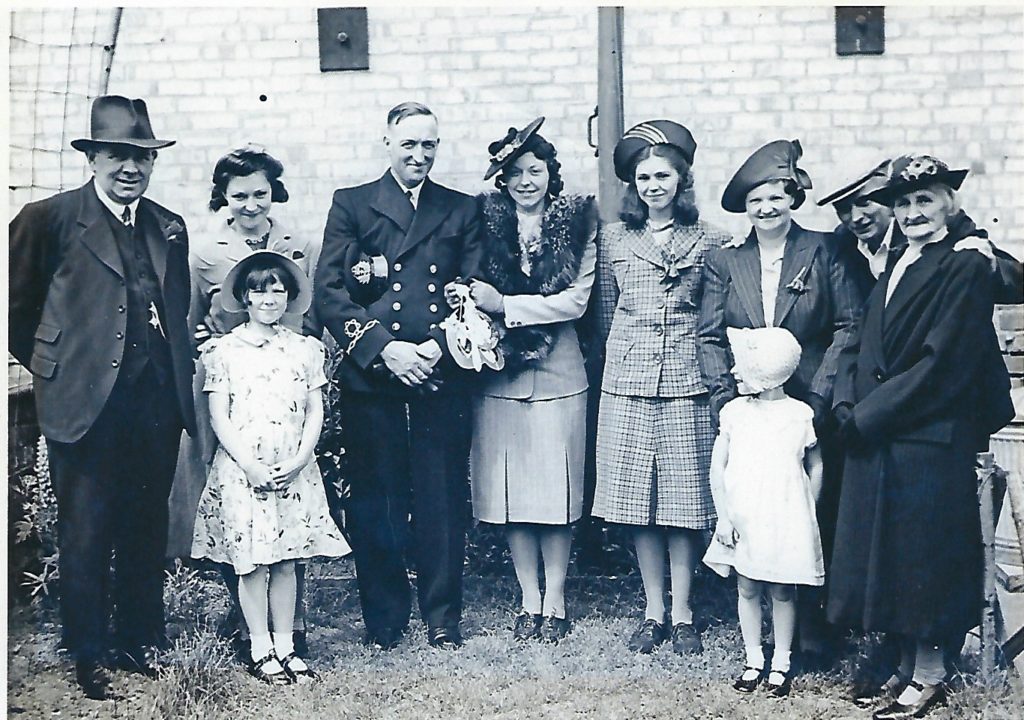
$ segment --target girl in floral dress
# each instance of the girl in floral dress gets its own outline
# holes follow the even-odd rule
[[[308,278],[293,261],[271,250],[251,254],[235,265],[225,278],[221,300],[228,311],[247,311],[250,320],[203,346],[203,361],[207,372],[204,391],[209,394],[210,415],[218,445],[198,508],[191,556],[233,565],[240,579],[239,601],[251,638],[251,674],[273,685],[312,681],[314,674],[294,652],[292,637],[296,593],[295,560],[319,556],[341,556],[350,551],[330,516],[323,486],[313,453],[323,422],[324,348],[318,340],[295,333],[279,324],[285,312],[302,314],[309,306],[311,294]]]

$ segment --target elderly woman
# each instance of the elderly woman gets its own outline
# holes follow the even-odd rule
[[[945,699],[942,645],[962,641],[965,631],[977,624],[981,609],[982,545],[976,499],[975,454],[987,446],[988,436],[1013,418],[1007,371],[1002,361],[992,321],[994,287],[991,260],[979,253],[954,251],[958,241],[982,233],[959,208],[957,192],[968,170],[953,170],[931,156],[897,158],[889,183],[870,197],[891,207],[908,243],[871,292],[857,350],[845,356],[835,388],[835,415],[847,450],[828,603],[829,618],[838,624],[898,634],[904,639],[901,666],[876,693],[894,701],[873,715],[878,720],[922,716]]]
[[[190,266],[193,286],[189,322],[198,343],[226,333],[247,319],[246,313],[225,312],[218,294],[228,271],[241,259],[258,250],[275,250],[293,259],[307,275],[311,276],[318,248],[312,241],[298,239],[269,215],[273,204],[287,202],[289,195],[282,181],[283,165],[261,146],[250,144],[222,156],[214,166],[209,209],[215,213],[227,207],[227,217],[214,216],[205,232],[195,234],[190,251]],[[207,398],[202,389],[205,379],[203,364],[198,362],[194,385],[199,433],[195,440],[184,436],[170,500],[169,554],[189,557],[196,511],[216,442],[210,425]],[[286,314],[281,322],[297,332],[303,328],[303,315]],[[237,588],[237,578],[225,565],[225,578],[234,596]],[[299,632],[297,646],[304,655],[304,636]],[[304,621],[301,609],[296,618]]]
[[[628,185],[620,215],[623,221],[603,228],[600,243],[600,323],[607,337],[597,435],[597,479],[593,515],[632,528],[646,599],[645,619],[628,640],[633,652],[648,653],[671,636],[673,648],[678,653],[700,653],[702,645],[690,605],[691,578],[703,550],[703,532],[713,527],[716,520],[708,477],[714,437],[706,392],[696,365],[696,330],[701,291],[701,271],[707,253],[729,239],[726,233],[700,220],[693,196],[692,168],[696,144],[689,130],[673,121],[658,120],[641,123],[627,131],[614,150],[615,174]],[[664,598],[666,557],[670,568],[672,598],[671,619],[666,617]]]
[[[700,317],[698,358],[711,395],[712,412],[716,415],[725,403],[737,396],[736,382],[732,374],[733,360],[726,333],[726,328],[784,327],[794,335],[803,349],[799,366],[785,386],[786,394],[811,406],[821,446],[826,473],[817,515],[827,562],[838,480],[835,470],[836,447],[825,426],[830,413],[833,384],[841,352],[853,341],[862,300],[841,259],[835,255],[832,236],[804,229],[792,219],[792,212],[803,204],[811,180],[797,164],[802,152],[799,141],[776,140],[761,147],[745,161],[727,185],[722,198],[722,207],[732,213],[745,213],[753,226],[745,240],[710,253],[705,268],[705,285]],[[800,646],[807,666],[809,657],[828,657],[822,595],[817,589],[801,588]],[[792,612],[794,616],[775,622],[776,631],[793,631],[797,613],[790,588],[773,588],[776,612]]]
[[[586,411],[588,385],[575,324],[586,310],[594,280],[596,260],[595,219],[592,198],[562,193],[563,184],[554,146],[537,132],[545,118],[538,118],[520,131],[510,127],[506,136],[490,144],[491,163],[484,180],[496,176],[497,191],[481,196],[483,277],[470,283],[470,294],[480,309],[492,315],[500,328],[498,349],[505,368],[482,376],[475,405],[470,471],[474,517],[480,521],[504,526],[522,595],[522,609],[514,621],[513,637],[520,640],[537,638],[556,643],[570,631],[563,593],[571,546],[571,526],[582,514]],[[540,592],[538,559],[543,561],[545,593]]]

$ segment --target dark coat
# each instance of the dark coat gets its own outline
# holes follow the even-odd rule
[[[835,391],[835,406],[849,408],[860,438],[847,448],[829,595],[829,617],[835,623],[936,641],[960,635],[978,622],[980,616],[982,552],[974,466],[975,453],[985,448],[988,436],[1013,418],[1008,375],[1000,355],[992,320],[994,287],[989,261],[977,252],[953,252],[955,242],[971,234],[974,225],[965,216],[952,224],[948,238],[925,247],[920,258],[909,266],[886,307],[887,270],[871,295],[858,344],[844,354]],[[889,270],[901,253],[890,256]]]
[[[10,223],[10,275],[9,346],[14,357],[32,372],[40,429],[48,439],[70,444],[83,436],[100,414],[122,369],[127,299],[122,262],[102,205],[91,181],[83,187],[26,205]],[[189,304],[188,236],[182,217],[143,197],[137,209],[136,233],[144,236],[162,292],[164,323],[170,350],[175,391],[185,428],[194,435],[195,425],[191,387],[193,364],[186,320]]]
[[[316,315],[347,353],[339,371],[342,386],[352,391],[407,395],[412,392],[383,368],[372,369],[384,347],[393,340],[419,343],[431,337],[437,340],[445,357],[446,383],[457,376],[447,348],[444,332],[437,326],[449,314],[443,291],[444,285],[459,276],[467,279],[479,275],[480,254],[477,206],[473,197],[425,180],[415,213],[391,172],[386,172],[380,179],[355,187],[336,190],[325,228],[324,241],[314,280],[314,302]],[[370,256],[383,255],[387,261],[389,275],[382,295],[373,300],[352,298],[349,259],[351,244],[358,244],[361,253]]]
[[[807,230],[793,222],[787,237],[775,310],[775,325],[788,329],[801,344],[802,354],[798,368],[784,387],[788,395],[806,402],[812,393],[829,402],[840,354],[854,339],[862,301],[857,289],[848,277],[845,266],[835,258],[833,241],[828,234]],[[733,362],[726,335],[726,328],[757,328],[765,326],[761,286],[760,256],[755,235],[753,230],[741,247],[724,246],[708,252],[703,274],[703,292],[698,329],[698,360],[715,411],[738,394],[732,372]]]

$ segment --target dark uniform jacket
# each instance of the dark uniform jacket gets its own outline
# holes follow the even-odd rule
[[[443,331],[439,325],[449,312],[443,291],[444,285],[460,276],[467,279],[479,274],[480,253],[476,202],[472,197],[425,179],[415,211],[390,171],[379,179],[361,186],[336,190],[326,226],[323,246],[314,281],[316,314],[347,355],[339,370],[342,386],[357,392],[385,392],[403,394],[411,391],[378,364],[380,352],[392,339],[418,343],[433,337],[442,348],[446,382],[455,375]],[[378,297],[353,297],[352,256],[385,257],[389,274]],[[359,253],[350,252],[352,244],[359,245]]]
[[[26,205],[10,224],[10,274],[9,347],[15,358],[32,372],[41,433],[51,440],[68,443],[81,439],[101,412],[119,375],[123,370],[128,301],[122,260],[110,228],[109,212],[101,203],[91,180],[83,187]],[[160,286],[163,315],[161,319],[169,346],[174,388],[185,429],[194,434],[195,428],[191,383],[193,368],[186,318],[189,305],[188,235],[182,218],[150,200],[141,197],[136,214],[136,237],[144,239]]]

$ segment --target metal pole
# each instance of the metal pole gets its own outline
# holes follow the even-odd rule
[[[117,6],[114,10],[111,26],[110,40],[107,44],[103,46],[103,55],[100,73],[98,80],[99,95],[106,95],[109,87],[110,73],[116,48],[123,8]]]
[[[598,7],[598,144],[599,178],[598,199],[601,221],[606,222],[616,222],[622,190],[621,184],[615,175],[612,161],[614,146],[624,133],[623,108],[623,68],[622,61],[624,8],[620,7]]]
[[[983,600],[981,624],[982,638],[982,677],[987,684],[992,682],[996,664],[996,650],[998,643],[996,632],[997,595],[995,585],[995,519],[993,477],[995,473],[993,453],[978,453],[976,471],[978,479],[979,507],[983,545],[984,561],[984,571],[982,592]]]

